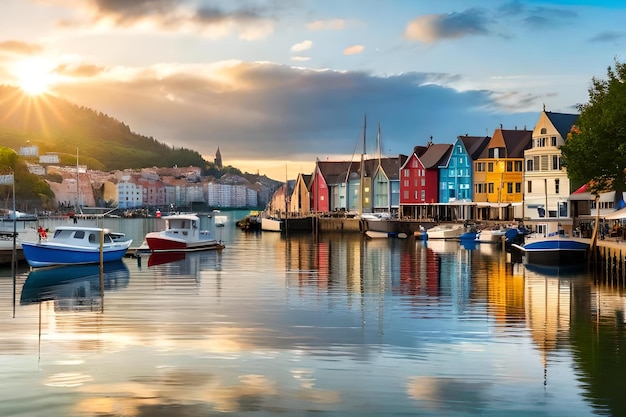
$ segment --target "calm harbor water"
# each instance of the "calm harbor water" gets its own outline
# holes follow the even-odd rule
[[[145,257],[108,265],[104,272],[104,292],[101,296],[98,268],[60,268],[31,272],[21,266],[14,283],[9,268],[0,269],[0,416],[210,416],[214,415],[295,416],[561,416],[626,415],[626,397],[623,393],[626,359],[625,297],[622,286],[595,279],[584,270],[562,272],[533,270],[512,261],[498,245],[461,246],[456,242],[422,242],[411,239],[367,240],[358,234],[307,234],[243,233],[233,223],[245,213],[230,212],[228,225],[215,231],[226,244],[224,251],[187,254],[183,259]],[[138,244],[156,220],[106,220],[105,226],[128,233]],[[53,280],[63,285],[46,286]]]

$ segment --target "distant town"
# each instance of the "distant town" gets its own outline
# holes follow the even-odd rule
[[[81,165],[77,154],[77,164],[72,166],[60,166],[59,154],[52,152],[40,155],[37,146],[20,147],[19,155],[39,162],[27,162],[28,169],[32,174],[58,177],[59,181],[47,181],[55,197],[54,205],[61,211],[87,209],[91,207],[115,208],[124,215],[133,216],[143,209],[153,210],[171,207],[180,208],[191,208],[195,203],[211,208],[254,209],[265,207],[269,201],[271,196],[280,183],[264,177],[258,177],[254,183],[239,175],[226,174],[218,179],[201,175],[202,171],[200,167],[155,167],[132,170],[122,170],[107,172],[88,169],[86,165]],[[217,167],[222,168],[221,154],[218,148],[215,161]]]

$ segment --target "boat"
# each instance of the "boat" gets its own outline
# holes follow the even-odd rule
[[[449,224],[442,224],[435,226],[431,228],[426,231],[427,235],[427,239],[458,239],[460,235],[464,232],[465,228],[463,224],[447,223]]]
[[[227,222],[228,217],[224,215],[216,215],[214,216],[215,226],[218,227],[224,227],[226,222]]]
[[[225,247],[222,242],[215,239],[209,230],[199,230],[200,219],[196,214],[190,213],[188,214],[175,214],[162,217],[165,222],[165,230],[150,232],[145,236],[145,240],[151,252],[184,252],[208,250],[220,250]]]
[[[256,231],[260,230],[261,226],[261,222],[258,211],[252,211],[242,219],[238,220],[236,224],[241,230],[248,231]]]
[[[30,272],[23,285],[20,300],[20,304],[24,305],[53,300],[60,303],[79,305],[86,307],[92,304],[91,299],[100,298],[100,266],[96,264],[74,265],[35,269]],[[103,278],[102,285],[104,290],[127,287],[129,280],[129,271],[123,260],[104,263],[102,269]]]
[[[119,233],[112,236],[108,229],[72,225],[74,226],[60,226],[56,228],[52,236],[37,242],[22,242],[21,244],[24,256],[28,264],[33,268],[60,265],[69,265],[99,263],[102,257],[102,262],[117,261],[121,260],[132,243],[131,239],[121,240]]]
[[[495,228],[488,228],[479,230],[478,235],[476,240],[481,243],[500,243],[505,235],[507,230],[506,228],[497,227]]]
[[[589,243],[580,239],[572,238],[564,234],[561,229],[548,233],[545,236],[536,234],[526,236],[525,242],[522,244],[515,243],[510,246],[519,250],[524,258],[524,262],[529,264],[548,265],[565,265],[580,264],[585,262],[590,245]]]
[[[283,221],[280,219],[272,217],[262,217],[261,220],[261,230],[264,231],[272,231],[281,232],[283,228]]]

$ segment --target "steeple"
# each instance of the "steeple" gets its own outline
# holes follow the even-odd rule
[[[214,162],[217,168],[220,169],[222,168],[222,159],[219,147],[218,147],[216,152]]]

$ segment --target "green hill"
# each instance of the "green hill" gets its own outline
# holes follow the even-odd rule
[[[173,148],[154,139],[134,132],[125,124],[105,114],[88,108],[75,105],[65,100],[49,95],[33,97],[24,94],[17,88],[6,86],[0,86],[0,144],[16,150],[29,144],[38,146],[40,154],[48,152],[57,152],[75,155],[78,147],[81,166],[86,164],[89,168],[107,171],[128,168],[141,168],[153,166],[187,166],[192,165],[208,169],[213,165],[203,159],[198,152],[183,148]],[[68,156],[61,158],[65,164],[75,163],[75,158]]]

